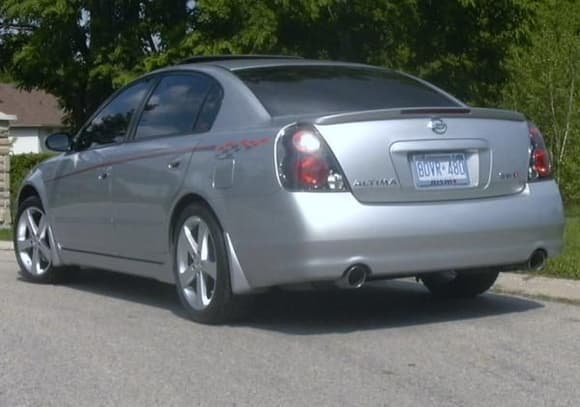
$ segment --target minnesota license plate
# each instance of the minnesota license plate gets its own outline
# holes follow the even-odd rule
[[[417,154],[412,157],[413,172],[415,177],[417,187],[468,185],[470,184],[469,174],[464,153],[438,153],[436,154]]]

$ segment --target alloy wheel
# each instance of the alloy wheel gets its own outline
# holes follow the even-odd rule
[[[185,298],[191,307],[199,311],[208,307],[212,301],[216,286],[217,272],[216,250],[215,243],[210,230],[206,222],[198,216],[191,216],[185,220],[181,228],[177,244],[177,261],[179,284]]]
[[[36,207],[29,207],[22,212],[18,221],[16,233],[16,250],[22,264],[28,273],[34,276],[40,276],[45,274],[50,268],[52,264],[52,257],[50,233],[50,228],[45,213],[40,209]]]

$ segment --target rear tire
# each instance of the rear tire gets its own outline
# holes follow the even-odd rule
[[[211,211],[203,205],[197,204],[191,204],[182,211],[176,222],[173,239],[174,271],[175,281],[179,298],[189,318],[197,322],[208,324],[218,324],[223,323],[231,319],[234,313],[234,297],[231,290],[229,266],[223,232],[217,220]]]
[[[442,272],[425,275],[420,277],[423,283],[433,296],[440,298],[472,298],[484,293],[491,288],[497,279],[499,272],[494,270],[476,270],[478,271],[459,272]]]

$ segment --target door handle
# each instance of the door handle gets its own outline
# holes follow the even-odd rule
[[[98,175],[98,180],[103,180],[107,179],[110,175],[111,167],[107,167],[105,171]]]
[[[173,161],[168,164],[168,168],[171,169],[177,169],[180,165],[181,161],[180,160],[176,160],[174,161]]]

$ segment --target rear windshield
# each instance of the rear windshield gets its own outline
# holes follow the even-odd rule
[[[394,108],[423,107],[457,107],[457,103],[433,89],[407,76],[387,70],[359,67],[325,66],[279,66],[273,67],[242,69],[235,72],[255,94],[272,116],[278,116],[304,114],[320,114]]]

